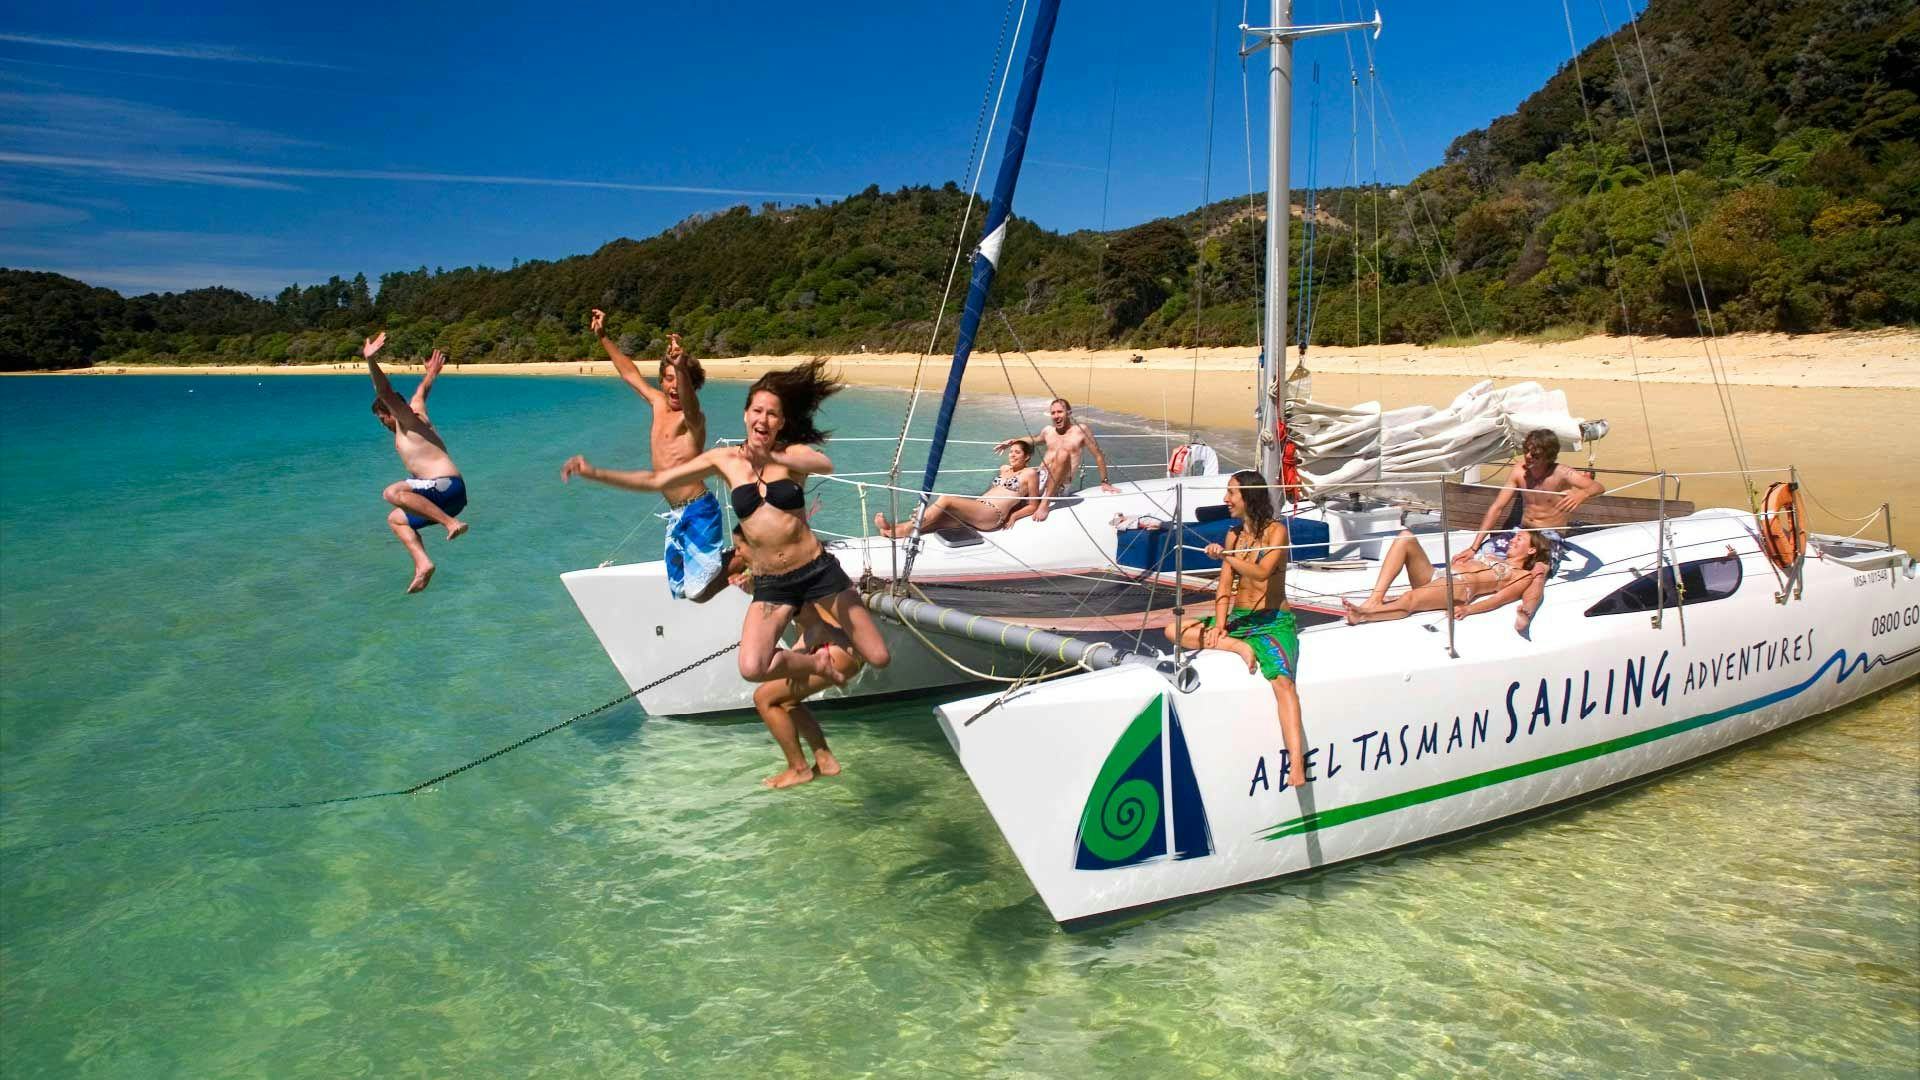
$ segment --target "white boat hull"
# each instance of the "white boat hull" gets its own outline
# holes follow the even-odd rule
[[[725,590],[703,606],[670,597],[663,562],[649,562],[575,571],[561,575],[564,584],[629,688],[638,690],[736,643],[749,599],[737,589]],[[1097,490],[1082,493],[1086,501],[1057,509],[1043,522],[1026,520],[968,546],[953,546],[937,538],[927,539],[914,569],[914,581],[954,580],[1043,571],[1106,570],[1114,565],[1118,537],[1110,520],[1114,514],[1171,516],[1175,505],[1174,486],[1181,483],[1189,521],[1195,505],[1220,503],[1227,482],[1226,476],[1201,476],[1178,481],[1147,481],[1124,484],[1125,495],[1093,497]],[[888,624],[885,628],[894,659],[887,669],[864,669],[847,686],[820,695],[825,700],[921,691],[979,681],[936,653],[911,631]],[[638,695],[641,706],[652,715],[690,715],[752,708],[753,685],[741,679],[733,656],[719,656]],[[836,542],[828,547],[856,582],[868,568],[882,577],[892,577],[894,560],[904,555],[905,545],[871,538]],[[1031,670],[1032,659],[968,642],[942,638],[937,647],[967,668],[997,677],[1015,677]]]
[[[1685,607],[1685,635],[1672,607],[1657,629],[1646,612],[1586,617],[1587,601],[1633,579],[1615,573],[1549,598],[1527,642],[1498,614],[1458,624],[1458,658],[1448,657],[1443,621],[1432,618],[1355,627],[1328,625],[1304,633],[1298,690],[1305,718],[1309,785],[1288,790],[1271,689],[1229,654],[1205,651],[1195,659],[1201,685],[1184,694],[1148,667],[1124,667],[1018,690],[984,713],[993,695],[948,703],[935,711],[962,764],[1049,911],[1063,924],[1305,871],[1439,837],[1587,795],[1698,758],[1920,674],[1920,581],[1905,553],[1889,552],[1884,567],[1866,570],[1808,559],[1803,597],[1777,604],[1775,582],[1749,536],[1742,545],[1745,580],[1733,596]],[[1676,547],[1705,527],[1724,531],[1740,517],[1711,511],[1676,524]]]

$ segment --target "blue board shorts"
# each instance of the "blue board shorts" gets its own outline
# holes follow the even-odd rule
[[[664,547],[664,560],[671,596],[680,598],[699,593],[722,569],[723,532],[721,507],[715,495],[709,490],[690,501],[670,509]]]
[[[461,476],[455,475],[428,479],[410,478],[405,481],[412,492],[425,498],[450,516],[457,516],[467,505],[466,487]],[[418,530],[434,523],[430,519],[407,511],[406,520],[409,527]]]

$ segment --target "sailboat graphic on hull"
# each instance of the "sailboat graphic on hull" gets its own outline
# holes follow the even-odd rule
[[[1076,870],[1109,870],[1164,858],[1193,859],[1213,852],[1212,836],[1178,713],[1168,695],[1160,694],[1148,700],[1116,741],[1098,773],[1082,813],[1076,841]]]

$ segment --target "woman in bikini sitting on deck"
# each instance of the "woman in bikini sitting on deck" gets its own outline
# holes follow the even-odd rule
[[[1528,530],[1514,530],[1505,558],[1484,559],[1465,551],[1453,559],[1453,608],[1456,619],[1493,610],[1520,599],[1515,628],[1524,638],[1541,601],[1548,570],[1548,552]],[[1348,624],[1399,620],[1417,612],[1442,610],[1448,606],[1446,577],[1436,569],[1412,532],[1403,529],[1386,553],[1374,588],[1366,600],[1357,605],[1343,599]],[[1404,567],[1410,588],[1390,600],[1386,596],[1387,590]]]
[[[1008,461],[982,495],[977,497],[941,495],[929,506],[921,522],[921,532],[927,532],[957,524],[970,526],[981,532],[995,531],[1006,526],[1010,515],[1027,501],[1040,495],[1036,469],[1030,467],[1032,444],[1024,440],[1011,440],[1006,445]],[[889,524],[884,514],[876,512],[873,523],[880,535],[890,538],[907,537],[913,530],[910,519],[895,525]]]
[[[821,403],[842,386],[826,372],[824,358],[794,368],[762,375],[749,389],[745,416],[746,438],[743,445],[713,448],[681,465],[660,472],[599,470],[577,455],[562,467],[562,480],[574,475],[632,490],[651,492],[675,483],[718,475],[729,485],[731,503],[748,545],[754,596],[743,626],[738,658],[741,676],[756,683],[821,675],[838,686],[848,678],[828,649],[785,649],[779,640],[801,609],[809,608],[843,632],[860,659],[879,669],[890,662],[890,651],[872,616],[837,560],[826,552],[806,520],[804,481],[810,474],[830,475],[834,463],[814,445],[825,441],[827,433],[816,428],[815,415]],[[800,764],[771,779],[771,786],[784,787],[811,779],[811,770]]]
[[[1299,663],[1298,623],[1286,599],[1284,582],[1290,541],[1286,524],[1275,519],[1269,486],[1260,472],[1244,469],[1230,477],[1224,503],[1241,524],[1227,533],[1224,544],[1207,544],[1205,554],[1222,562],[1214,616],[1178,625],[1178,643],[1188,648],[1221,649],[1232,652],[1271,683],[1288,764],[1286,786],[1299,787],[1306,783],[1305,738],[1295,680]],[[1168,639],[1175,640],[1176,624],[1167,625]]]

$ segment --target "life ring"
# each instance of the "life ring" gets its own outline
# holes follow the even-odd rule
[[[1808,537],[1803,522],[1797,482],[1775,482],[1769,486],[1762,501],[1762,511],[1758,517],[1763,550],[1776,567],[1786,571],[1799,563],[1805,552]]]

